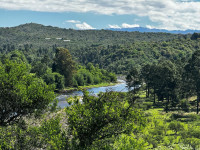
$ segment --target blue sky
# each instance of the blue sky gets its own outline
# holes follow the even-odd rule
[[[23,24],[32,22],[41,24],[55,26],[64,28],[85,29],[94,29],[117,28],[142,27],[155,28],[173,30],[177,30],[196,29],[200,30],[200,0],[167,0],[163,1],[159,0],[97,0],[78,0],[74,1],[68,0],[61,0],[57,1],[53,0],[33,0],[29,1],[25,0],[0,0],[0,27],[11,27]]]

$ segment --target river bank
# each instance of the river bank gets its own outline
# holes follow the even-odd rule
[[[118,80],[118,82],[113,85],[104,86],[89,88],[87,88],[87,91],[92,95],[98,95],[99,92],[116,91],[119,92],[127,92],[128,90],[128,88],[126,86],[126,82],[123,80]],[[62,108],[69,106],[69,105],[66,100],[66,98],[72,97],[74,96],[79,97],[83,96],[82,90],[81,92],[80,89],[75,91],[64,93],[60,93],[60,95],[55,98],[58,100],[58,106]]]
[[[117,82],[112,83],[114,82],[108,83],[102,83],[94,85],[81,86],[77,87],[73,87],[65,88],[65,89],[58,92],[60,94],[65,94],[70,93],[75,91],[79,91],[84,89],[88,89],[101,87],[105,87],[114,86],[121,83],[122,83],[126,82],[120,79],[118,80],[117,81]]]

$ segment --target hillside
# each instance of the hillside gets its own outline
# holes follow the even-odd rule
[[[16,49],[22,50],[25,55],[30,63],[36,60],[40,60],[45,54],[52,59],[54,56],[56,47],[66,47],[77,61],[85,65],[90,62],[94,64],[99,65],[100,67],[119,74],[123,73],[124,74],[134,66],[140,66],[146,63],[153,63],[158,61],[161,59],[168,59],[176,61],[181,59],[184,57],[190,58],[189,57],[195,50],[199,48],[199,42],[195,40],[190,39],[191,35],[189,34],[184,35],[180,34],[160,33],[148,32],[150,33],[132,32],[113,31],[105,30],[81,30],[65,29],[56,27],[48,26],[44,26],[39,24],[29,23],[31,24],[26,24],[15,27],[7,28],[0,28],[0,50],[1,54],[5,54]]]
[[[30,24],[26,24],[15,27],[7,28],[0,28],[0,46],[2,46],[6,44],[12,44],[16,46],[16,47],[23,46],[26,44],[31,44],[33,48],[40,48],[38,47],[46,48],[50,47],[55,44],[59,46],[66,46],[70,49],[74,47],[84,47],[88,45],[97,44],[101,44],[105,45],[112,44],[121,44],[128,43],[136,41],[160,41],[172,39],[176,38],[180,35],[169,34],[165,33],[148,33],[130,32],[132,33],[124,32],[117,32],[106,30],[80,30],[66,29],[55,27],[49,26],[45,26],[38,24],[32,23],[28,23]]]

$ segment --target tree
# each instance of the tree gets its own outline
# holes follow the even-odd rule
[[[0,65],[0,125],[5,125],[9,123],[11,123],[19,119],[23,116],[30,114],[36,111],[40,111],[45,109],[48,105],[54,98],[54,96],[53,87],[46,85],[42,79],[39,79],[30,74],[27,65],[24,63],[18,63],[20,62],[6,60],[5,63]]]
[[[200,38],[200,34],[198,33],[193,33],[191,37],[191,40],[198,40],[196,39]]]
[[[62,76],[63,74],[65,78],[65,86],[71,86],[72,84],[73,74],[74,74],[76,70],[75,63],[72,59],[72,57],[69,52],[68,49],[62,48],[57,48],[56,50],[55,59],[54,57],[53,71],[59,72]]]
[[[170,100],[172,103],[173,104],[177,104],[178,100],[179,87],[180,77],[179,72],[178,72],[176,67],[171,61],[167,60],[162,60],[159,64],[155,65],[151,65],[150,70],[149,83],[151,88],[152,87],[154,90],[154,94],[158,95],[157,96],[159,101],[163,101],[166,100],[166,105],[165,109],[167,113],[169,109]],[[154,96],[154,104],[155,102],[155,95]]]
[[[49,68],[48,67],[46,64],[39,61],[38,61],[36,62],[32,65],[32,67],[31,72],[36,74],[38,78],[39,77],[42,77],[47,73],[48,69],[51,69]]]
[[[68,118],[69,132],[72,136],[72,143],[75,148],[73,149],[83,149],[90,148],[93,144],[99,145],[103,145],[107,143],[110,139],[122,134],[128,134],[135,131],[137,132],[141,127],[145,125],[145,121],[143,120],[142,115],[138,110],[133,107],[133,104],[137,97],[132,97],[131,100],[124,95],[116,92],[112,92],[102,93],[97,97],[88,95],[88,92],[85,91],[83,96],[82,103],[78,99],[74,101],[72,106],[68,107],[66,110]]]
[[[141,81],[140,72],[137,70],[139,69],[133,68],[129,73],[126,78],[128,87],[130,88],[133,87],[135,92],[137,88],[140,84],[141,85],[142,82]]]
[[[8,54],[8,58],[11,60],[19,61],[20,62],[21,61],[25,63],[27,63],[27,60],[24,54],[23,53],[23,52],[16,50],[14,51],[13,51]]]
[[[166,102],[166,112],[168,112],[169,106],[170,101],[175,104],[179,103],[178,102],[178,92],[179,88],[178,84],[179,86],[180,77],[176,68],[175,63],[174,65],[171,61],[165,60],[161,62],[160,62],[158,66],[159,67],[157,71],[159,72],[157,72],[159,75],[159,81],[158,79],[159,88],[157,92],[158,97],[161,96],[164,100],[164,97],[167,101]]]
[[[197,104],[196,102],[197,106],[196,104],[197,110],[196,110],[198,115],[199,111],[199,107],[200,93],[200,50],[197,50],[192,56],[192,57],[188,62],[188,63],[185,67],[185,69],[187,73],[189,78],[193,84],[191,85],[195,87],[195,89],[197,97]]]
[[[149,97],[150,91],[150,84],[152,79],[150,78],[151,76],[150,75],[151,69],[151,65],[150,64],[146,64],[146,65],[142,67],[141,71],[141,75],[143,79],[146,84],[146,97]]]
[[[64,83],[65,85],[64,76],[60,74],[55,72],[54,74],[53,72],[54,78],[55,76],[55,81],[56,89],[60,90],[64,89]]]

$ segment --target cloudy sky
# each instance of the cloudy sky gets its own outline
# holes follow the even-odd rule
[[[200,0],[0,0],[0,27],[9,27],[16,26],[20,24],[28,23],[32,22],[47,25],[55,26],[64,28],[85,29],[95,29],[118,28],[144,27],[151,28],[155,28],[173,30],[177,30],[195,29],[200,30]]]

